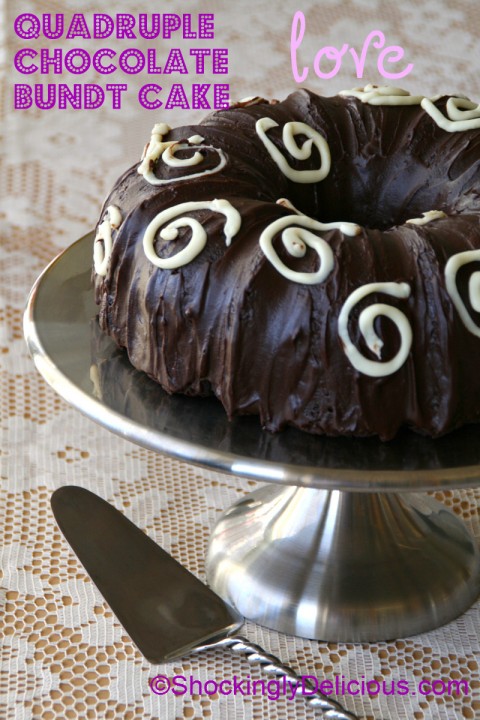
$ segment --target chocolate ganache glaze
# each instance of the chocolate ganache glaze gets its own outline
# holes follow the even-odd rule
[[[476,368],[480,351],[480,106],[463,97],[425,98],[396,88],[368,86],[325,98],[301,89],[279,103],[254,97],[208,116],[199,125],[172,129],[163,123],[156,124],[142,160],[117,181],[102,210],[94,245],[94,272],[100,327],[127,351],[131,364],[156,379],[167,392],[218,397],[229,416],[258,413],[263,427],[274,432],[288,425],[317,434],[393,437],[402,425],[434,437],[480,418],[480,374]]]

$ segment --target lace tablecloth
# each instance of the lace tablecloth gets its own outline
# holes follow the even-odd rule
[[[148,680],[158,673],[206,679],[261,677],[246,661],[229,653],[214,652],[185,658],[171,665],[152,667],[137,651],[66,544],[53,519],[49,501],[52,490],[65,484],[81,484],[111,501],[202,580],[208,535],[221,512],[257,485],[252,481],[205,471],[134,446],[92,423],[57,397],[35,370],[22,336],[22,314],[29,288],[52,256],[94,227],[104,195],[121,171],[137,160],[154,122],[184,124],[205,114],[177,109],[162,113],[142,110],[134,99],[140,76],[128,77],[131,92],[120,110],[103,107],[96,110],[13,110],[12,83],[53,82],[46,76],[22,76],[12,70],[14,53],[23,47],[41,48],[49,43],[23,40],[13,33],[14,18],[21,13],[82,13],[205,12],[206,3],[125,1],[113,9],[106,2],[3,0],[1,125],[3,148],[0,177],[1,269],[0,343],[1,431],[0,517],[1,549],[0,627],[2,632],[0,690],[0,717],[10,720],[69,718],[205,718],[274,719],[318,717],[301,699],[215,694],[153,695]],[[415,69],[400,84],[415,92],[434,95],[441,90],[480,99],[480,5],[465,0],[384,2],[369,0],[338,2],[267,3],[263,0],[228,3],[212,0],[207,9],[215,14],[215,39],[210,46],[230,49],[228,77],[205,75],[201,82],[229,82],[233,100],[252,95],[282,98],[295,87],[290,65],[290,27],[295,10],[303,10],[307,26],[299,58],[311,70],[305,85],[325,95],[370,81],[384,83],[376,68],[376,52],[367,53],[365,80],[356,79],[354,66],[346,61],[332,80],[317,79],[311,65],[320,46],[348,43],[359,50],[366,36],[375,28],[384,32],[388,44],[401,45]],[[290,637],[247,623],[245,631],[249,638],[293,665],[301,673],[327,679],[405,681],[414,689],[422,678],[443,680],[445,693],[346,696],[337,698],[361,717],[389,720],[480,718],[480,603],[475,604],[463,617],[434,632],[394,642],[357,645],[316,642]],[[480,538],[479,490],[436,493]],[[449,693],[448,681],[467,679],[469,693]],[[71,40],[57,39],[54,46],[67,50],[74,46]],[[99,81],[94,73],[86,73],[82,82]],[[86,39],[77,45],[90,49]],[[72,82],[71,76],[54,79]]]

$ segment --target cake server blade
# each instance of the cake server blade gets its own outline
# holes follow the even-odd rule
[[[307,702],[321,712],[323,717],[329,720],[358,720],[357,716],[345,710],[340,704],[320,692],[309,678],[302,678],[277,658],[240,635],[234,634],[243,624],[244,618],[215,593],[180,564],[113,506],[92,492],[77,486],[64,486],[55,491],[51,498],[52,509],[58,525],[93,581],[141,653],[153,664],[168,662],[192,652],[216,648],[227,648],[246,657],[250,663],[259,663],[265,672],[300,689]]]
[[[242,626],[243,618],[209,588],[175,560],[113,506],[88,490],[75,486],[65,486],[54,492],[51,499],[52,508],[58,525],[95,584],[131,638],[145,657],[152,663],[161,663],[183,656],[197,646],[226,635]]]

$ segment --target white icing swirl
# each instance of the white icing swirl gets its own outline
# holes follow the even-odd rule
[[[248,96],[233,103],[231,107],[250,107],[259,104],[263,104],[267,102],[265,99],[259,96]],[[274,104],[274,101],[270,101],[270,104]]]
[[[369,84],[362,88],[355,88],[351,90],[340,91],[339,95],[356,97],[366,104],[377,105],[420,105],[440,128],[448,132],[463,131],[480,128],[480,105],[463,96],[455,96],[448,99],[446,105],[446,117],[434,104],[441,96],[440,94],[431,98],[418,95],[412,95],[406,90],[390,86],[380,86]]]
[[[93,257],[94,259],[94,269],[97,275],[106,276],[108,263],[113,249],[112,230],[119,228],[122,222],[122,217],[121,212],[117,206],[111,205],[107,207],[103,221],[99,224],[94,241]]]
[[[328,175],[331,165],[331,159],[329,147],[322,135],[305,123],[299,122],[289,122],[284,125],[282,133],[282,139],[286,149],[296,160],[305,160],[311,157],[313,145],[317,148],[320,155],[320,168],[310,170],[296,170],[290,166],[286,159],[271,140],[267,137],[266,131],[279,125],[272,118],[264,117],[256,122],[256,131],[274,162],[288,179],[300,183],[312,183],[321,181]],[[299,134],[308,136],[300,148],[295,141],[294,136]]]
[[[137,172],[143,176],[147,182],[153,185],[161,185],[216,173],[225,167],[227,160],[226,155],[222,150],[209,145],[199,145],[205,140],[199,135],[191,136],[186,144],[176,140],[164,141],[163,136],[169,133],[171,129],[165,122],[154,125],[149,143],[145,147]],[[153,170],[154,165],[160,157],[165,164],[171,167],[187,167],[199,164],[205,159],[202,153],[197,151],[189,158],[176,158],[175,153],[179,150],[191,149],[191,145],[207,150],[213,150],[218,154],[219,162],[215,167],[182,177],[164,178],[157,178]]]
[[[179,158],[174,155],[177,150],[190,149],[190,145],[185,143],[179,143],[179,142],[171,145],[164,150],[162,154],[162,159],[164,163],[172,167],[179,167],[197,165],[203,161],[203,157],[201,153],[197,151],[190,158]]]
[[[137,170],[140,174],[144,174],[150,170],[152,165],[162,154],[167,147],[176,141],[163,141],[163,136],[168,134],[172,128],[167,123],[156,123],[151,132],[151,136],[149,141],[145,147],[141,159],[142,161]]]
[[[466,131],[480,128],[480,105],[475,104],[467,98],[451,97],[447,100],[446,109],[447,117],[438,109],[430,99],[424,97],[421,103],[422,108],[427,112],[440,128],[448,132]]]
[[[368,84],[363,88],[356,88],[349,90],[340,91],[338,94],[342,96],[352,96],[359,99],[366,104],[377,105],[411,105],[420,104],[424,96],[413,96],[407,91],[403,89],[391,86],[379,86],[372,84]]]
[[[143,246],[146,256],[154,265],[163,269],[175,269],[183,266],[194,260],[207,244],[207,234],[203,227],[196,219],[188,217],[177,217],[187,212],[205,209],[221,213],[225,216],[226,220],[224,228],[225,240],[226,245],[229,246],[234,235],[239,231],[241,224],[241,217],[238,211],[226,200],[195,201],[178,204],[161,212],[150,222],[145,231],[143,239]],[[175,240],[178,235],[178,228],[188,226],[191,230],[191,237],[186,247],[174,255],[167,258],[160,258],[155,251],[155,238],[158,231],[165,223],[169,223],[160,231],[160,237],[167,241]]]
[[[454,121],[461,121],[480,118],[480,105],[473,102],[468,98],[464,96],[457,96],[455,97],[450,97],[447,102],[446,107],[449,118]]]
[[[369,349],[380,359],[383,342],[378,336],[374,328],[374,323],[376,318],[383,315],[394,322],[400,334],[401,342],[399,350],[393,358],[386,362],[374,361],[363,356],[355,347],[350,337],[348,330],[349,315],[356,304],[368,295],[374,293],[382,293],[405,300],[410,294],[410,288],[407,283],[385,282],[369,283],[353,291],[344,303],[338,319],[338,331],[345,352],[353,367],[363,374],[373,377],[383,377],[394,373],[403,365],[409,354],[412,342],[412,332],[410,324],[404,314],[396,308],[382,303],[376,303],[364,309],[359,315],[359,328]]]
[[[310,230],[321,232],[332,229],[339,229],[344,234],[353,236],[360,232],[360,227],[352,223],[340,222],[322,223],[306,216],[305,215],[282,217],[273,222],[264,229],[259,239],[259,244],[264,254],[280,274],[296,283],[309,284],[317,284],[323,282],[331,272],[334,266],[334,257],[330,246],[321,238],[313,234]],[[273,237],[282,230],[282,243],[291,256],[299,258],[305,255],[307,246],[316,252],[320,261],[320,268],[314,272],[298,272],[287,267],[279,257],[273,246]]]
[[[276,200],[276,204],[291,210],[298,215],[302,215],[305,213],[303,213],[294,206],[288,198],[278,198],[280,199]]]
[[[417,225],[423,225],[428,223],[436,219],[440,219],[448,216],[442,211],[432,210],[422,213],[422,217],[418,218],[414,218],[406,220],[406,223]]]
[[[476,312],[480,312],[480,272],[476,271],[470,276],[469,283],[469,298],[472,308]]]
[[[480,250],[472,250],[456,254],[449,258],[445,267],[445,278],[447,290],[456,308],[465,327],[476,337],[480,337],[480,328],[475,324],[468,311],[461,297],[457,287],[456,277],[460,268],[467,264],[480,261]],[[468,287],[468,298],[473,310],[480,313],[480,271],[474,271],[470,277]]]

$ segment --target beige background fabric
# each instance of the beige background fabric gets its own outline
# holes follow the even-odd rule
[[[201,680],[262,675],[244,660],[229,653],[214,652],[186,658],[172,665],[151,667],[136,650],[63,539],[52,518],[49,499],[53,489],[68,483],[87,487],[113,503],[199,577],[204,580],[204,558],[210,531],[221,512],[258,485],[254,482],[199,469],[136,447],[99,427],[62,401],[35,371],[22,337],[22,314],[29,288],[48,261],[95,225],[104,196],[118,175],[139,157],[154,122],[189,124],[205,112],[142,110],[135,101],[135,88],[149,77],[128,77],[131,93],[121,110],[12,110],[12,83],[51,81],[47,76],[23,78],[12,70],[13,53],[26,45],[42,48],[46,41],[26,42],[14,36],[13,21],[19,13],[130,12],[215,12],[216,36],[209,46],[230,48],[230,75],[204,77],[203,82],[230,82],[232,100],[251,95],[282,98],[296,87],[290,67],[289,40],[293,13],[303,10],[308,24],[299,58],[312,68],[313,56],[322,46],[348,43],[359,51],[367,34],[376,28],[384,31],[388,45],[401,45],[415,69],[398,84],[421,94],[462,93],[480,101],[480,5],[462,0],[383,2],[372,0],[267,3],[262,0],[226,2],[124,0],[115,7],[102,1],[2,0],[0,62],[2,66],[0,204],[0,358],[1,438],[0,451],[0,629],[3,635],[0,660],[0,717],[8,719],[159,718],[235,718],[249,720],[319,717],[300,698],[293,702],[256,697],[192,695],[155,697],[147,681],[158,673],[192,675]],[[286,636],[247,622],[245,634],[305,674],[325,678],[407,680],[412,687],[422,679],[468,679],[469,695],[348,696],[339,699],[362,718],[392,720],[480,718],[480,603],[476,604],[461,618],[434,632],[394,642],[358,645],[315,642]],[[364,80],[356,78],[353,64],[346,59],[337,77],[327,81],[316,78],[312,69],[305,86],[326,96],[369,81],[384,83],[376,67],[376,52],[368,51]],[[435,494],[454,511],[480,540],[479,490]],[[72,41],[57,40],[54,46],[70,50]],[[94,72],[86,74],[82,82],[99,82]],[[108,40],[108,46],[124,49],[127,45]],[[150,47],[149,41],[136,41],[135,47]],[[55,81],[73,82],[68,75]],[[95,40],[82,45],[93,50]],[[125,81],[118,72],[111,80]]]

